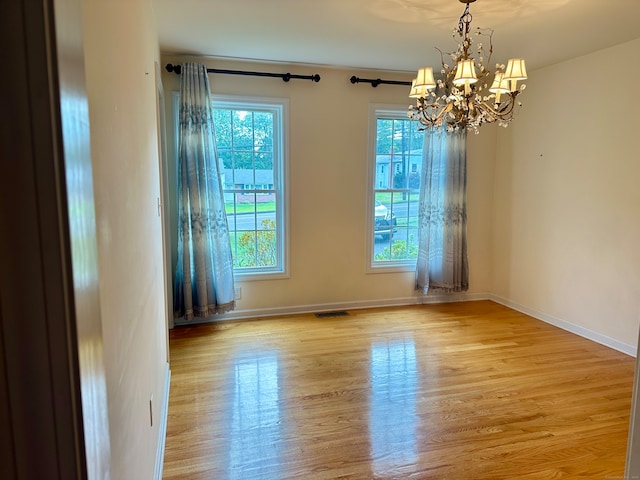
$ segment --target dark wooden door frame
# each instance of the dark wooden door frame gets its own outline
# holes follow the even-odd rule
[[[109,478],[109,444],[101,328],[98,299],[98,281],[88,116],[85,91],[80,0],[3,0],[0,4],[0,40],[4,70],[0,78],[0,89],[3,93],[3,120],[0,124],[0,420],[0,479],[60,479]]]

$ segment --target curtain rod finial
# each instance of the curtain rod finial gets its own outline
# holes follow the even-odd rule
[[[170,63],[166,65],[165,68],[169,73],[173,73],[180,74],[181,72],[181,65],[174,65]]]

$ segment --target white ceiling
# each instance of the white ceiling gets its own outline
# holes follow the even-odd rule
[[[153,0],[162,54],[184,54],[266,61],[405,71],[415,71],[419,66],[439,64],[440,55],[434,46],[451,53],[457,46],[451,35],[465,6],[458,0]],[[512,57],[525,57],[529,71],[640,37],[640,0],[477,0],[469,6],[473,17],[472,27],[493,28],[493,63],[503,62]],[[620,66],[604,65],[602,72],[593,72],[605,79],[605,69]]]

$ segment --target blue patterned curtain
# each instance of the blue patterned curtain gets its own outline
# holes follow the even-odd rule
[[[426,293],[430,290],[448,293],[468,291],[468,268],[466,226],[467,222],[466,201],[466,129],[449,132],[444,128],[436,130],[432,129],[425,133],[421,178],[419,212],[419,249],[416,274],[416,288]]]
[[[233,268],[231,248],[214,133],[213,116],[207,72],[204,65],[186,62],[182,67],[180,92],[178,182],[177,196],[178,218],[178,256],[174,292],[174,308],[176,317],[183,317],[187,320],[197,317],[206,317],[231,310],[235,307]]]

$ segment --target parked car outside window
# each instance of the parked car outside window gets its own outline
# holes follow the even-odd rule
[[[381,236],[383,240],[388,240],[396,231],[397,222],[395,216],[388,208],[379,201],[375,201],[375,205],[374,210],[375,214],[374,229],[375,234]]]

